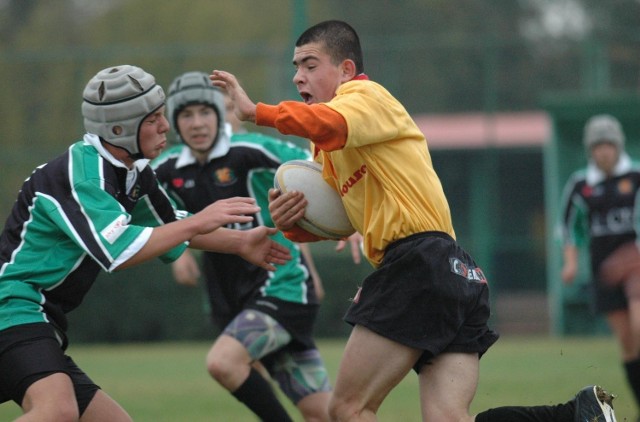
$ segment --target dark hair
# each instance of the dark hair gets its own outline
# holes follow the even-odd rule
[[[345,22],[337,20],[328,20],[317,24],[307,29],[297,40],[295,46],[298,47],[311,43],[316,42],[324,43],[327,52],[336,65],[346,59],[350,59],[355,63],[356,69],[356,74],[364,73],[363,56],[359,38],[356,32],[350,25]]]

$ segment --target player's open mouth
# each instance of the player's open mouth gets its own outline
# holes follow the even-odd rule
[[[305,92],[300,92],[300,95],[305,103],[307,104],[311,104],[312,103],[312,99],[313,97],[309,94]]]

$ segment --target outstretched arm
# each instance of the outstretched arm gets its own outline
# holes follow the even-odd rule
[[[255,200],[251,198],[236,197],[217,201],[192,216],[154,228],[147,242],[136,254],[119,266],[118,270],[127,268],[142,263],[165,253],[179,244],[189,241],[191,247],[217,252],[236,254],[252,263],[271,271],[275,270],[274,264],[282,264],[291,258],[287,248],[271,240],[268,236],[278,231],[263,226],[247,231],[239,231],[220,228],[231,223],[244,223],[252,221],[252,215],[258,212],[260,208],[255,205]]]
[[[236,230],[221,228],[212,233],[197,236],[192,239],[190,247],[205,250],[223,253],[231,253],[239,256],[251,263],[261,267],[269,271],[276,271],[275,264],[280,265],[285,263],[291,259],[290,251],[284,246],[274,241],[269,237],[277,233],[277,229],[264,226],[259,226],[250,230]]]
[[[321,149],[331,151],[343,148],[347,141],[348,135],[348,126],[343,116],[338,112],[323,104],[313,104],[309,105],[300,101],[285,101],[275,105],[268,105],[263,103],[255,104],[249,97],[239,83],[234,75],[226,71],[214,70],[209,77],[214,85],[226,91],[234,105],[234,113],[237,118],[243,121],[249,121],[261,126],[275,127],[281,134],[298,136],[308,139]]]
[[[192,240],[195,236],[210,233],[229,223],[245,223],[253,220],[252,214],[258,212],[260,208],[255,205],[255,199],[249,198],[235,197],[217,201],[192,216],[153,228],[151,235],[144,246],[134,255],[118,267],[119,270],[130,267],[160,256],[179,244]]]

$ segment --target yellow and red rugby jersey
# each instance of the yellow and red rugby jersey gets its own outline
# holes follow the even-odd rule
[[[348,215],[354,227],[364,236],[364,254],[375,268],[381,263],[385,249],[390,243],[416,233],[427,231],[438,231],[446,233],[455,238],[449,207],[439,179],[433,168],[425,137],[404,108],[383,86],[368,80],[352,80],[340,86],[334,98],[328,103],[308,105],[300,102],[286,101],[274,106],[259,103],[256,112],[256,124],[278,128],[281,133],[295,135],[311,139],[315,160],[323,164],[323,177],[340,193]],[[310,240],[300,238],[290,233],[293,240]]]

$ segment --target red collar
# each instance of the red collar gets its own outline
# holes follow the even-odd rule
[[[369,80],[369,78],[366,74],[362,73],[360,74],[355,76],[352,80]]]

